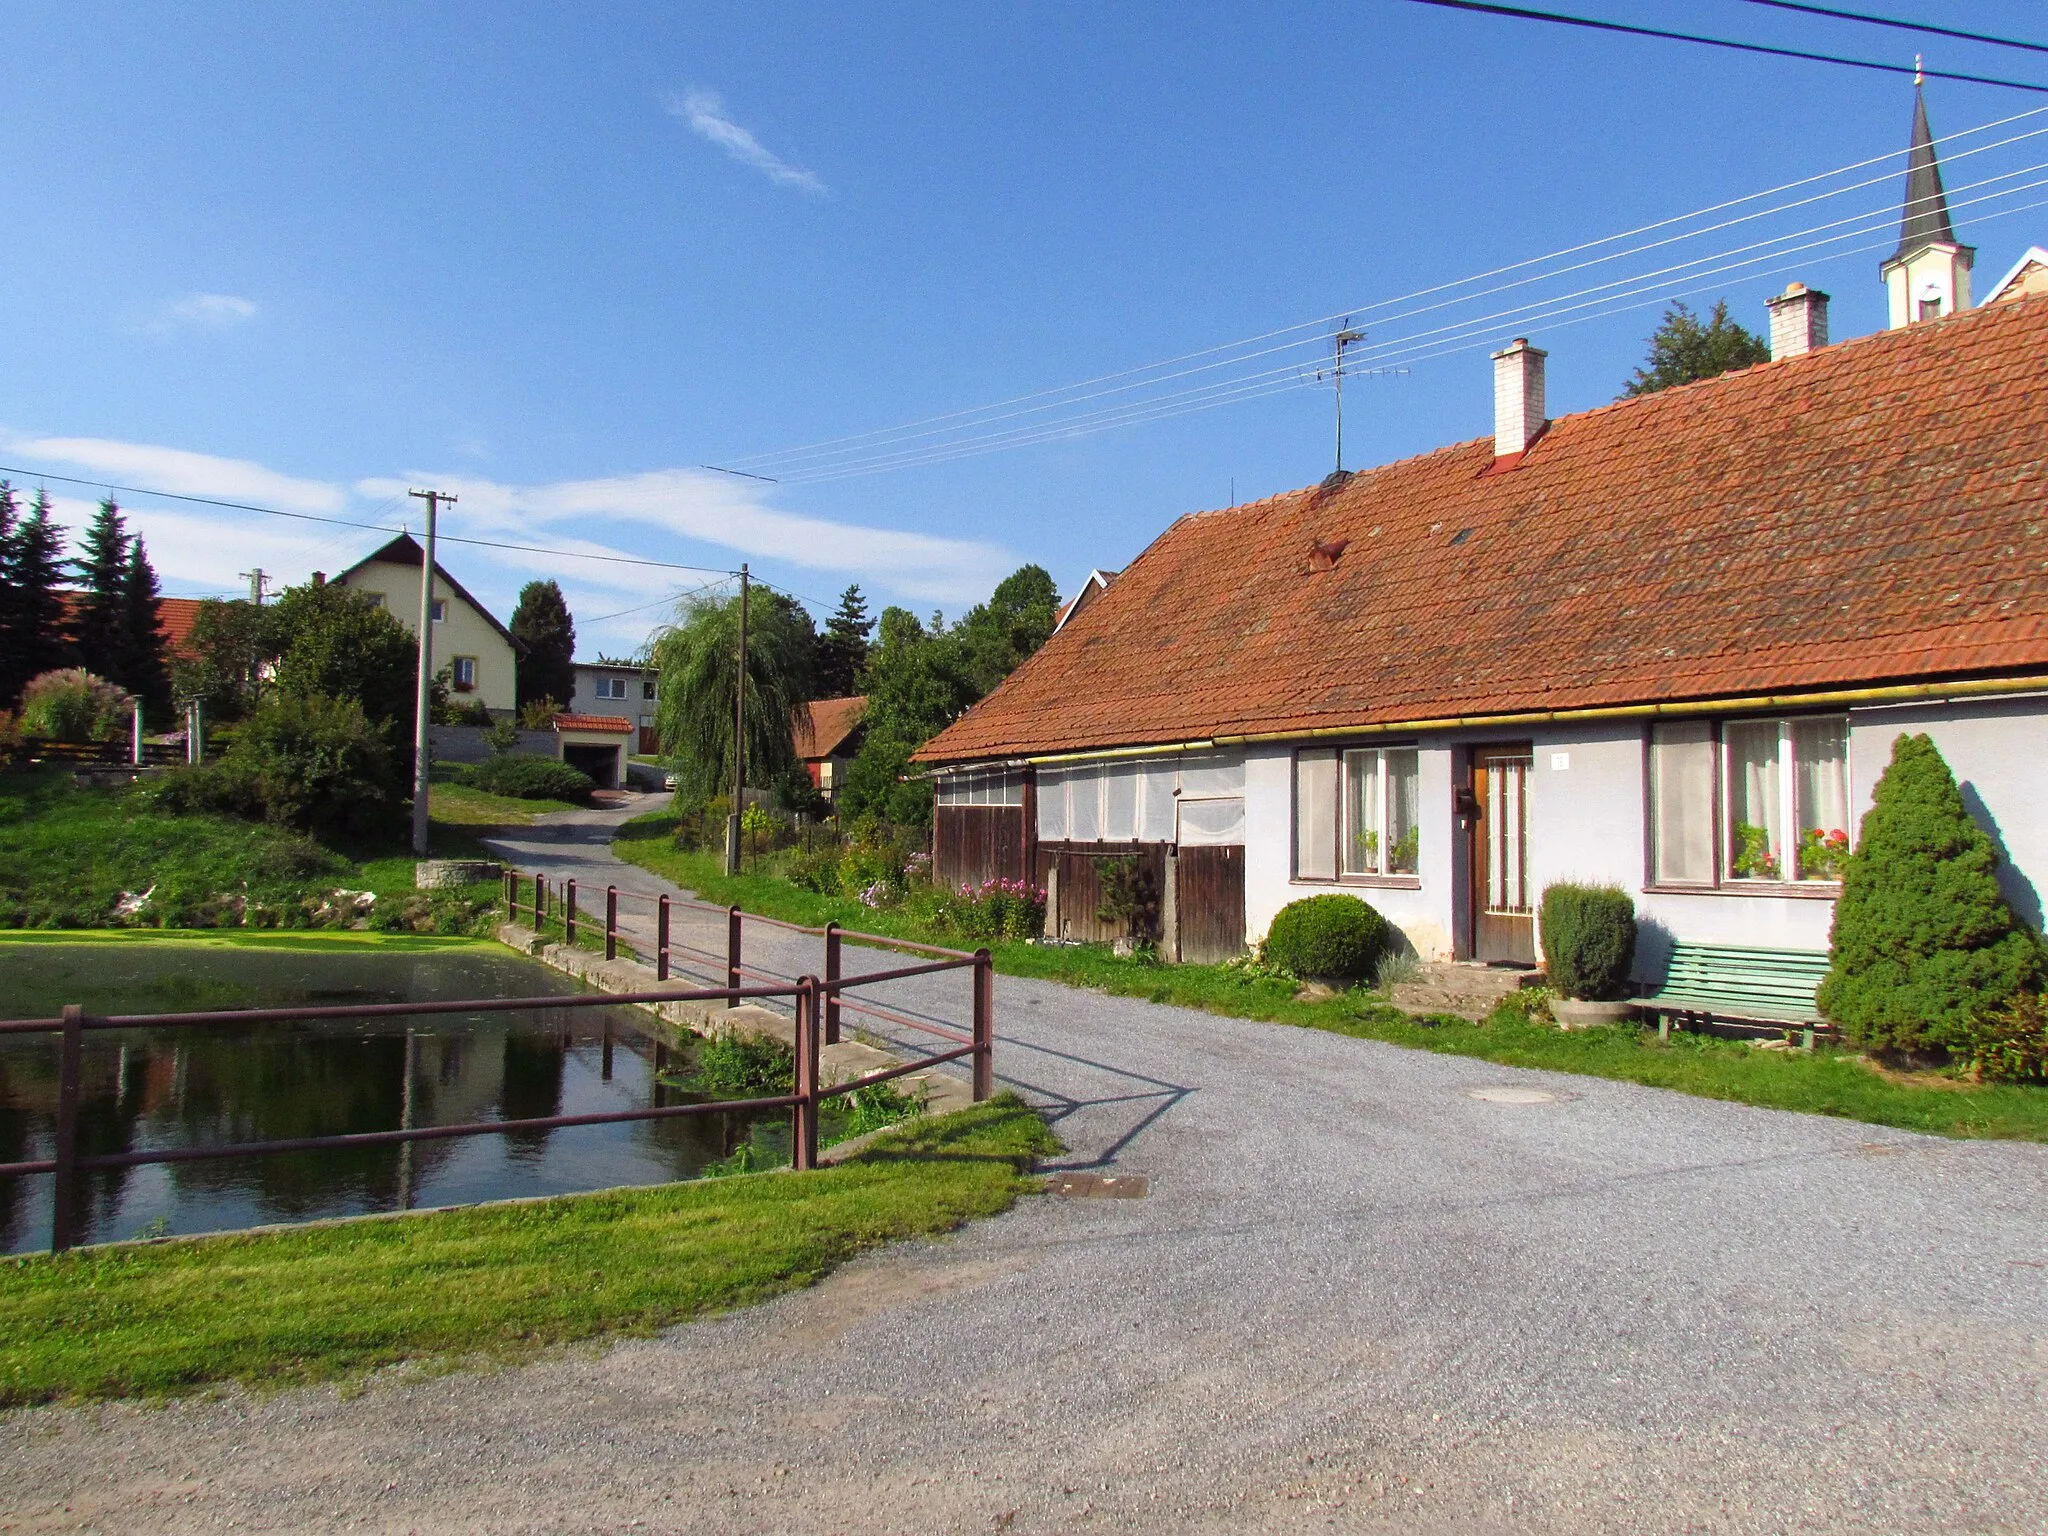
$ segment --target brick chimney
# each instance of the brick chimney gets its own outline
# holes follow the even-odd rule
[[[1766,300],[1770,313],[1770,350],[1773,360],[1800,355],[1828,345],[1828,294],[1792,281],[1783,294]]]
[[[1516,339],[1504,350],[1494,354],[1495,442],[1497,459],[1520,454],[1534,441],[1547,423],[1545,411],[1545,351],[1532,347],[1526,339]]]

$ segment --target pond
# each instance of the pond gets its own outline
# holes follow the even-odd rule
[[[81,1155],[620,1110],[683,1100],[657,1080],[672,1055],[643,1014],[620,1007],[435,1015],[418,1018],[91,1032],[85,1038],[79,1140]],[[93,1171],[81,1177],[79,1242],[96,1242],[687,1179],[788,1118],[775,1110],[764,1115],[711,1115],[353,1149]],[[106,1014],[568,994],[578,985],[541,965],[481,945],[165,942],[54,942],[0,941],[0,1018],[51,1017],[69,1002]],[[0,1036],[0,1162],[50,1156],[57,1091],[56,1035]],[[52,1176],[0,1179],[0,1252],[32,1251],[49,1245]]]

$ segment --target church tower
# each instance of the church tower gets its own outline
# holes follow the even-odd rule
[[[1909,166],[1899,247],[1879,269],[1889,295],[1889,328],[1895,328],[1956,312],[1971,306],[1970,278],[1975,249],[1958,243],[1951,222],[1919,78],[1916,74]]]

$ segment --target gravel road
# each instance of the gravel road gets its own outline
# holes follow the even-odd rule
[[[16,1413],[0,1419],[0,1529],[830,1532],[1399,1530],[1404,1532],[2041,1531],[2048,1528],[2048,1146],[1955,1142],[1424,1053],[999,978],[999,1075],[1047,1109],[1069,1149],[1061,1168],[1150,1176],[1145,1199],[1033,1198],[1005,1217],[857,1261],[812,1291],[665,1335],[503,1371],[168,1404]],[[604,870],[604,814],[520,837],[519,860],[646,887],[649,876]],[[936,1013],[958,1008],[941,977],[918,1000]],[[816,963],[790,939],[784,968]]]

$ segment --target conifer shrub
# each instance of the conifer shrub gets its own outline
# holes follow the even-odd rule
[[[567,763],[535,754],[503,753],[491,757],[470,772],[469,783],[485,792],[513,798],[579,801],[587,800],[596,785],[590,777]]]
[[[1935,1056],[1968,1051],[1973,1020],[1998,1008],[2040,976],[2040,942],[2018,922],[1996,884],[1997,853],[1986,833],[1970,818],[1949,768],[1928,735],[1900,735],[1861,827],[1858,844],[1846,862],[1830,940],[1831,967],[1817,997],[1822,1011],[1855,1043],[1884,1055]]]
[[[1275,916],[1260,952],[1262,961],[1307,980],[1349,985],[1371,976],[1392,935],[1386,918],[1366,902],[1349,894],[1325,894],[1290,903]]]
[[[1637,939],[1637,926],[1632,899],[1618,887],[1557,883],[1543,890],[1537,918],[1549,984],[1565,998],[1611,1002],[1627,998]]]

